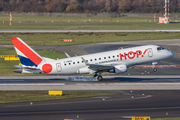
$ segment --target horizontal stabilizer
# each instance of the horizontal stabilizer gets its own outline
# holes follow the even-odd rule
[[[38,70],[40,68],[34,67],[25,67],[17,65],[15,65],[16,68],[23,69],[31,69]]]

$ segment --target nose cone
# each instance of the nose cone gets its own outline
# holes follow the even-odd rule
[[[169,51],[169,56],[172,57],[175,55],[173,52]]]

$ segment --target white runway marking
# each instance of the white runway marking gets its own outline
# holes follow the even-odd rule
[[[23,81],[25,80],[0,80],[0,82],[10,82],[8,81],[12,82],[16,82]]]
[[[13,33],[11,32],[16,33],[44,33],[44,32],[48,33],[52,33],[52,32],[54,33],[59,32],[57,33],[62,32],[62,33],[65,32],[180,32],[180,29],[167,29],[165,30],[161,29],[163,30],[157,29],[138,29],[134,30],[126,29],[118,29],[120,30],[116,29],[112,30],[114,29],[108,29],[102,30],[104,29],[98,30],[85,30],[79,29],[81,30],[0,30],[0,33]]]
[[[5,86],[9,85],[12,86],[54,86],[65,85],[65,83],[34,83],[20,84],[14,84],[10,83],[12,84],[7,83],[5,84],[0,84],[0,86]]]

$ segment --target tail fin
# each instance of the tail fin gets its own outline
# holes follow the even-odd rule
[[[18,55],[18,57],[19,57],[22,64],[22,65],[29,66],[35,66],[37,67],[43,60],[44,59],[29,46],[22,40],[19,38],[11,38],[12,41],[15,49]]]

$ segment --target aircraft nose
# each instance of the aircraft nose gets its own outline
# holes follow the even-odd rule
[[[173,52],[169,51],[169,54],[172,58],[175,54]]]

